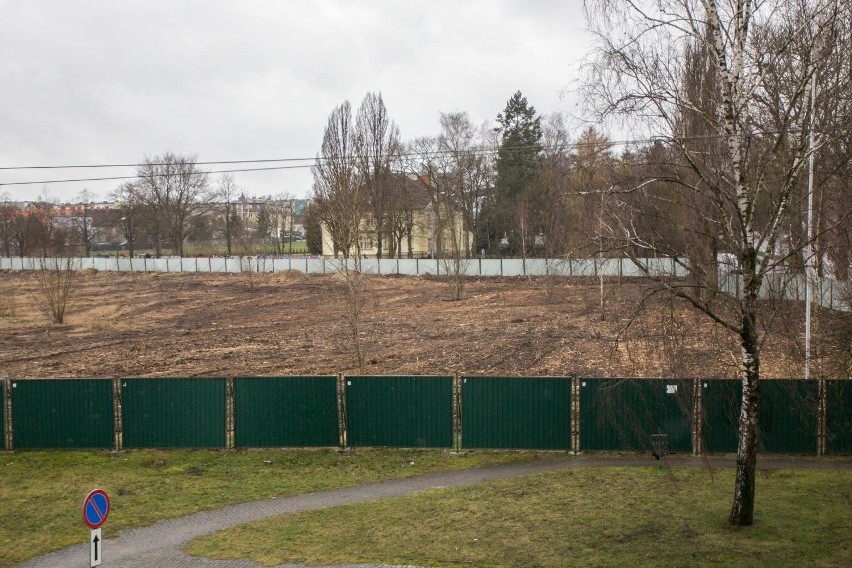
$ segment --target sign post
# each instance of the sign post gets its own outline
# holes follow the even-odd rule
[[[85,498],[83,506],[83,519],[85,524],[91,528],[89,541],[90,555],[90,567],[94,568],[101,565],[103,556],[103,543],[101,529],[109,514],[110,510],[110,502],[106,493],[100,489],[94,489]]]
[[[90,567],[100,566],[102,561],[102,547],[101,528],[91,529],[90,534]]]

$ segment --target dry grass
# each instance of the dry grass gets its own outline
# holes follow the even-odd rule
[[[75,300],[63,326],[49,326],[27,293],[36,284],[32,273],[0,271],[2,296],[17,298],[12,316],[0,317],[0,365],[13,377],[294,375],[358,371],[344,315],[346,311],[344,287],[337,275],[307,275],[296,272],[270,274],[248,282],[243,274],[174,274],[82,273],[76,283]],[[448,301],[446,282],[435,277],[369,277],[369,297],[363,311],[364,328],[370,330],[365,371],[371,374],[445,374],[626,376],[737,377],[739,348],[737,338],[683,304],[654,297],[626,335],[620,335],[643,291],[639,281],[625,281],[620,288],[611,283],[604,321],[599,318],[598,282],[590,278],[470,279],[461,302]],[[762,370],[765,377],[797,377],[801,367],[795,350],[775,336],[763,347]]]

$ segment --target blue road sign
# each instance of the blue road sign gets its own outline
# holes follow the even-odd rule
[[[83,512],[83,519],[85,524],[93,529],[100,527],[106,520],[110,511],[110,502],[106,493],[100,489],[95,489],[88,494],[84,501]]]

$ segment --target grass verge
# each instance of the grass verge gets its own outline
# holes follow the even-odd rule
[[[498,481],[475,486],[436,490],[412,496],[292,515],[256,522],[195,540],[188,549],[191,554],[224,558],[250,558],[264,566],[292,562],[320,565],[348,562],[382,562],[428,566],[549,567],[578,566],[687,566],[704,563],[725,566],[852,566],[852,471],[785,470],[761,473],[758,482],[756,525],[748,528],[731,527],[726,521],[733,482],[732,470],[633,468],[574,469]]]
[[[119,453],[88,451],[29,451],[0,454],[0,566],[6,567],[47,552],[86,541],[89,529],[82,524],[82,501],[90,489],[102,487],[111,498],[112,512],[103,528],[104,538],[115,537],[123,528],[145,526],[157,521],[242,502],[350,486],[437,471],[459,469],[497,463],[534,459],[535,453],[467,453],[459,455],[437,450],[361,450],[343,453],[328,449],[312,450],[256,450],[234,451],[194,450],[131,451]]]

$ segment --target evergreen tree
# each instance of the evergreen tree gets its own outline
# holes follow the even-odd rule
[[[257,238],[263,243],[269,238],[272,227],[272,220],[269,211],[265,205],[264,205],[259,212],[256,220],[257,226]]]
[[[322,244],[322,234],[321,223],[317,206],[309,201],[307,208],[305,223],[306,245],[309,253],[313,255],[323,255]]]
[[[493,220],[491,224],[496,231],[497,246],[504,235],[508,236],[510,252],[524,254],[529,250],[525,243],[533,243],[533,235],[542,229],[542,213],[545,205],[539,181],[542,171],[542,136],[541,117],[537,116],[535,108],[529,103],[519,90],[509,100],[504,111],[497,115],[501,139],[496,166],[496,198],[495,209],[492,213]]]

